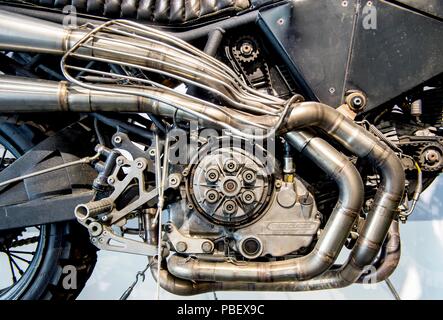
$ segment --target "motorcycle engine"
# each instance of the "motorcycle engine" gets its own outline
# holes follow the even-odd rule
[[[169,205],[167,234],[172,250],[184,254],[197,254],[211,258],[231,256],[253,259],[261,257],[281,257],[290,254],[304,254],[316,237],[321,221],[313,195],[308,190],[305,184],[293,174],[284,175],[271,154],[256,144],[241,139],[232,145],[228,136],[215,139],[211,138],[208,142],[201,146],[189,165],[181,172],[184,182],[180,186],[181,200]]]

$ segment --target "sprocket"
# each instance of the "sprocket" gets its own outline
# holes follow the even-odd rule
[[[417,153],[417,158],[421,167],[423,171],[434,172],[443,171],[443,148],[440,143],[435,142],[431,142],[418,148]]]
[[[237,39],[236,43],[232,48],[232,52],[234,57],[238,62],[246,64],[252,63],[260,57],[260,51],[259,46],[256,40],[252,37],[247,35],[243,35]]]

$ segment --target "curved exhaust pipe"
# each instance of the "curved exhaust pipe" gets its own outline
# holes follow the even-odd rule
[[[252,263],[240,267],[225,263],[190,261],[184,264],[181,257],[173,256],[168,263],[168,268],[179,277],[213,281],[246,281],[242,284],[231,283],[215,284],[220,290],[243,289],[254,282],[254,290],[268,290],[273,281],[278,281],[275,285],[292,291],[342,287],[357,281],[365,267],[372,264],[384,241],[403,194],[405,181],[402,164],[393,151],[368,132],[329,106],[315,102],[294,103],[278,129],[277,134],[287,134],[287,140],[303,153],[322,155],[323,159],[337,159],[331,166],[345,163],[332,148],[305,133],[290,133],[310,126],[324,131],[355,155],[370,160],[378,170],[381,177],[381,184],[375,197],[375,201],[357,242],[348,260],[341,268],[323,272],[331,266],[343,244],[343,239],[356,213],[360,190],[355,191],[355,198],[343,199],[345,206],[339,202],[315,250],[308,256],[278,263],[274,265]],[[128,89],[126,94],[115,93],[123,90],[117,86],[101,85],[103,90],[96,91],[63,82],[39,81],[14,77],[0,76],[0,112],[47,112],[60,111],[93,112],[119,111],[147,112],[162,116],[186,120],[197,120],[204,125],[209,123],[222,128],[227,125],[240,130],[248,128],[252,122],[271,128],[276,126],[277,117],[269,115],[253,115],[229,109],[228,113],[202,101],[178,96],[158,88]],[[57,25],[23,16],[0,11],[0,49],[62,54],[74,46],[84,35],[84,31],[64,29]],[[353,176],[352,170],[346,164],[341,170]],[[317,164],[324,170],[330,170],[326,162]],[[188,112],[178,111],[183,104],[187,106]],[[350,183],[337,181],[348,188]],[[234,277],[228,280],[225,272]],[[264,275],[261,271],[267,271],[270,275]],[[339,223],[344,230],[337,229]]]
[[[326,173],[334,179],[339,187],[339,199],[314,249],[306,256],[283,261],[269,262],[249,262],[245,264],[237,264],[226,262],[214,262],[189,259],[175,255],[168,260],[168,270],[177,277],[192,280],[217,281],[267,282],[310,279],[324,272],[331,267],[338,256],[362,207],[364,192],[363,184],[359,173],[350,161],[325,141],[307,132],[291,132],[286,135],[289,142],[299,151],[306,156]]]
[[[387,238],[383,245],[387,255],[375,264],[376,272],[368,275],[361,275],[359,279],[353,282],[341,278],[339,270],[346,270],[346,265],[350,263],[349,261],[340,269],[326,272],[324,276],[306,281],[245,282],[233,281],[220,282],[206,281],[194,281],[182,279],[173,274],[163,265],[160,272],[160,277],[157,279],[157,271],[154,267],[152,270],[154,278],[159,280],[162,288],[172,293],[183,295],[193,295],[208,292],[219,291],[296,291],[317,290],[329,288],[339,288],[347,286],[355,282],[357,283],[378,282],[383,281],[389,277],[395,269],[398,264],[400,256],[400,244],[399,225],[398,221],[393,220],[390,226]],[[360,176],[354,176],[354,174],[344,173],[354,171],[355,169],[349,160],[320,138],[314,138],[309,134],[305,132],[291,133],[293,145],[299,145],[298,149],[313,160],[317,158],[316,163],[326,172],[332,173],[332,177],[339,183],[340,191],[344,190],[351,185],[358,186],[361,182]],[[337,207],[343,199],[343,203],[347,203],[346,197],[351,197],[349,193],[342,192]],[[171,259],[169,259],[168,265],[169,270],[173,268]],[[325,159],[340,160],[339,163],[329,162]],[[340,171],[334,171],[333,167],[338,168],[344,168]],[[183,263],[183,261],[175,261],[175,263]],[[343,178],[344,174],[349,178]],[[326,170],[324,166],[330,167]],[[333,157],[327,156],[329,153]],[[340,185],[339,181],[343,181]]]
[[[314,102],[297,103],[293,108],[286,123],[286,129],[291,130],[302,127],[315,126],[325,131],[350,151],[360,157],[369,159],[378,170],[381,177],[381,184],[376,193],[374,204],[356,244],[347,261],[340,269],[326,272],[322,275],[312,280],[295,282],[304,290],[339,288],[356,282],[365,268],[371,265],[376,257],[387,234],[392,221],[395,216],[404,192],[405,179],[403,166],[393,151],[373,136],[331,107]],[[292,279],[289,274],[278,269],[282,266],[286,267],[291,266],[290,262],[276,262],[277,273],[267,264],[254,263],[243,266],[236,266],[230,263],[204,262],[188,260],[178,256],[174,256],[167,262],[170,272],[181,278],[208,281],[228,281],[226,274],[230,274],[233,281],[252,281],[257,282],[266,281],[307,279],[309,275],[303,273],[304,269],[293,269]],[[299,144],[292,134],[288,134],[288,141],[299,149]],[[261,270],[271,273],[269,277],[260,274]]]
[[[401,255],[401,243],[399,229],[399,222],[396,220],[392,221],[392,222],[388,232],[388,236],[383,244],[380,259],[373,264],[375,271],[373,270],[367,274],[362,274],[356,283],[370,283],[383,281],[389,278],[395,270],[399,263]]]
[[[378,169],[382,179],[382,183],[377,192],[374,206],[369,215],[362,233],[346,267],[339,276],[350,283],[357,280],[365,266],[371,265],[382,244],[403,194],[404,184],[404,173],[402,165],[395,153],[375,137],[334,109],[326,105],[315,102],[294,103],[279,133],[289,132],[307,127],[316,127],[324,131],[334,138],[350,151],[360,157],[369,159]],[[167,117],[172,117],[177,109],[165,103],[160,103],[156,100],[133,95],[123,95],[91,90],[69,84],[47,81],[36,81],[31,79],[3,76],[0,80],[0,112],[29,112],[66,111],[85,112],[108,111],[123,111],[148,112]],[[202,104],[194,103],[188,105],[197,113],[201,115],[200,121],[205,124],[205,115],[216,116],[220,123],[228,123],[239,128],[244,128],[239,115],[231,116]],[[254,122],[273,125],[275,118],[266,116],[241,115]],[[312,275],[306,274],[302,268],[296,270],[298,275],[292,278],[299,279],[309,279]],[[198,278],[203,280],[218,279],[219,276],[208,275],[193,271],[193,274],[198,273]],[[177,117],[190,120],[197,118],[184,112],[177,112]],[[255,271],[246,270],[244,275],[239,276],[253,281]],[[290,275],[284,275],[284,271],[278,271],[277,279],[288,279]],[[154,88],[144,90],[150,90],[159,95],[169,95],[159,90]],[[297,144],[289,133],[288,140]],[[188,275],[191,271],[179,272]],[[327,272],[322,277],[330,276]],[[224,275],[220,275],[220,279],[224,279]],[[317,271],[322,269],[319,264]],[[188,103],[186,100],[178,103]],[[328,283],[333,280],[324,280]],[[338,275],[331,277],[336,279]]]

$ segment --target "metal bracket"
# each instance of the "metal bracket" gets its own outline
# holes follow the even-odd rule
[[[96,225],[101,225],[102,231],[99,235],[91,237],[91,242],[98,248],[104,250],[127,253],[140,255],[153,256],[157,255],[157,246],[151,245],[141,242],[119,236],[114,233],[110,227],[104,226],[100,224],[96,223]]]
[[[116,160],[116,166],[112,174],[108,178],[108,184],[114,186],[114,190],[111,195],[107,198],[113,202],[114,204],[117,199],[135,179],[138,184],[139,198],[120,210],[114,208],[110,213],[106,215],[105,222],[110,219],[110,223],[114,224],[128,214],[154,198],[158,195],[158,190],[154,189],[150,191],[146,190],[144,172],[147,168],[149,161],[144,158],[138,158],[133,161],[131,161],[120,155]],[[124,179],[120,181],[118,176],[120,171],[125,170],[122,168],[126,168],[128,172]]]
[[[213,252],[214,248],[213,242],[207,239],[189,237],[182,234],[172,223],[166,224],[167,236],[171,243],[173,247],[177,252],[184,253],[209,253]]]

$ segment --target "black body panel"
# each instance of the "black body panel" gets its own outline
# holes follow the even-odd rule
[[[344,87],[345,73],[352,33],[352,27],[355,13],[354,4],[355,0],[350,0],[348,7],[342,7],[341,1],[310,0],[290,3],[261,12],[261,26],[268,28],[265,33],[275,39],[279,46],[282,54],[288,56],[289,62],[295,65],[299,73],[294,77],[302,76],[306,81],[317,99],[327,104],[334,106],[340,103]]]
[[[418,11],[432,15],[438,18],[443,19],[443,1],[439,0],[400,0],[392,1],[388,1],[399,5],[404,5],[411,8],[411,9],[415,9]]]
[[[279,44],[280,52],[287,60],[294,64],[292,70],[304,79],[312,93],[322,102],[334,106],[340,105],[345,91],[355,89],[363,91],[368,97],[368,110],[392,99],[443,72],[443,23],[439,20],[409,9],[383,1],[372,1],[372,8],[365,8],[367,2],[359,0],[348,1],[346,6],[340,1],[309,0],[291,2],[285,5],[261,11],[260,26],[274,42]],[[376,14],[376,23],[374,28],[374,19],[368,29],[368,11]]]
[[[364,30],[363,23],[364,16],[360,15],[357,23],[355,41],[353,48],[348,80],[346,85],[348,89],[358,89],[364,91],[368,96],[369,108],[377,106],[389,100],[443,72],[443,24],[437,20],[397,6],[381,1],[373,1],[377,9],[377,30]]]

